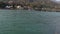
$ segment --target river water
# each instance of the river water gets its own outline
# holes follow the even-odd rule
[[[60,34],[60,12],[46,12],[34,11],[20,10],[0,10],[0,34]]]

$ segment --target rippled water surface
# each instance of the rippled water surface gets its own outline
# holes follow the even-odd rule
[[[60,34],[60,12],[46,12],[34,11],[20,10],[0,10],[0,34]]]

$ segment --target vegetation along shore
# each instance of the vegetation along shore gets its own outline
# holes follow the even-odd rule
[[[17,2],[19,1],[0,1],[0,9],[13,9],[26,10],[32,10],[45,11],[60,11],[60,6],[58,4],[54,3],[53,2],[48,0],[49,1],[38,1],[40,2],[35,1],[31,2],[21,1]]]

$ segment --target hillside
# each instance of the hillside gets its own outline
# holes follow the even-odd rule
[[[45,8],[45,9],[60,9],[60,4],[57,3],[50,0],[5,0],[5,1],[4,0],[2,0],[4,2],[6,1],[9,4],[9,1],[14,1],[12,3],[10,2],[10,5],[15,5],[15,6],[19,4],[24,7],[24,6],[27,6],[28,7],[28,6],[35,9],[35,8],[38,8],[39,10],[43,8]],[[1,0],[0,0],[1,1]]]

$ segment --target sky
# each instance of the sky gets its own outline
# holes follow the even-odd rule
[[[56,0],[56,1],[60,1],[60,0]]]
[[[54,2],[58,4],[60,4],[60,0],[55,0],[52,2]]]
[[[52,1],[60,4],[60,0],[50,0]]]
[[[53,1],[60,1],[60,0],[50,0]]]
[[[56,1],[60,1],[60,0],[56,0]]]

